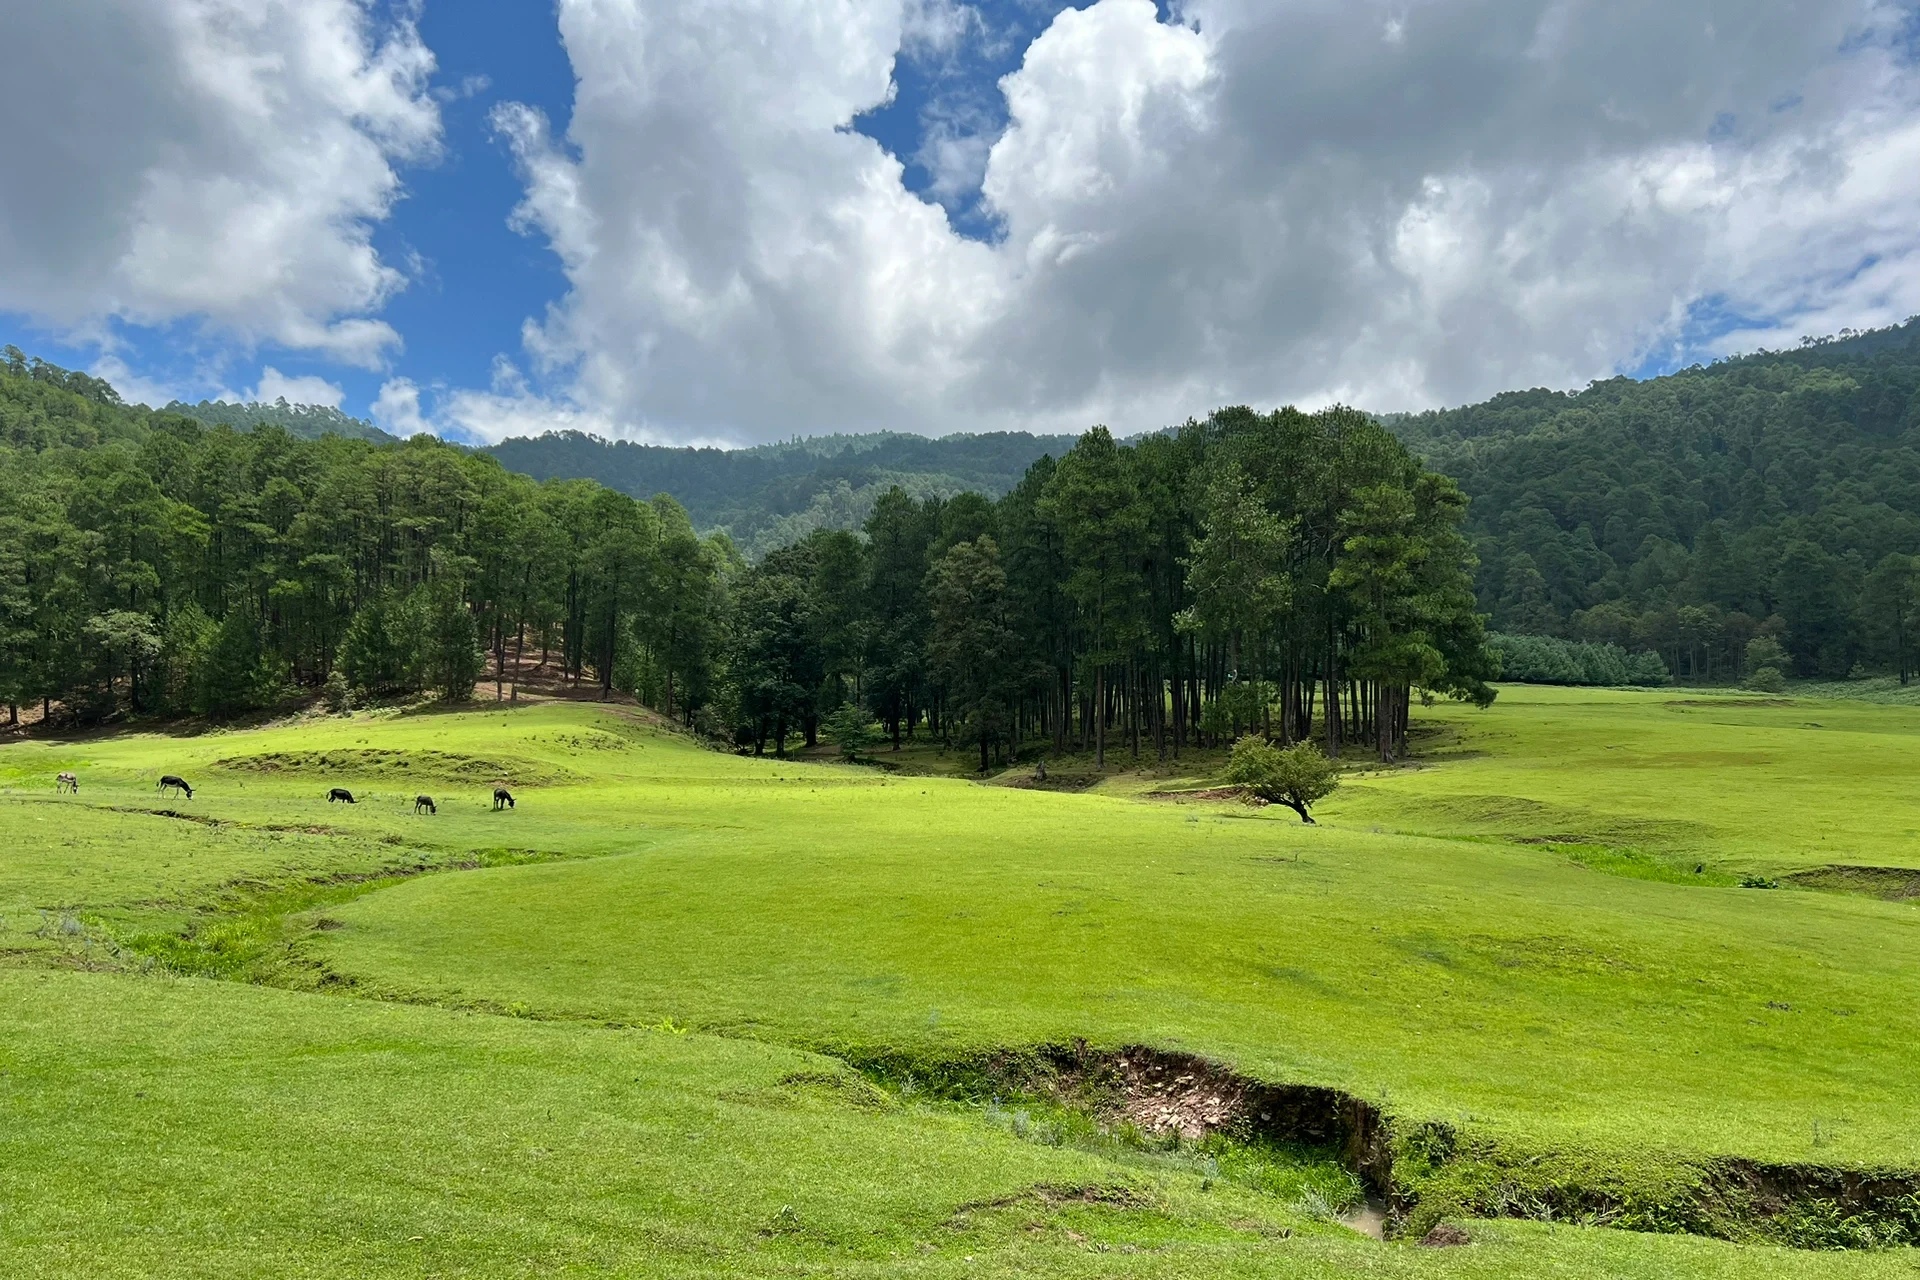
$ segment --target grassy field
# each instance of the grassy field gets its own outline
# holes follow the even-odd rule
[[[1920,758],[1920,710],[1702,695],[1508,689],[1492,711],[1434,707],[1419,767],[1355,772],[1312,829],[1283,814],[1167,795],[1206,784],[1205,757],[1065,793],[713,754],[618,711],[558,703],[501,713],[359,715],[243,732],[14,742],[0,756],[0,936],[4,1048],[0,1271],[24,1274],[507,1274],[1744,1275],[1896,1275],[1920,1266],[1911,1250],[1834,1254],[1519,1221],[1475,1222],[1465,1250],[1377,1244],[1320,1220],[1353,1186],[1330,1152],[1119,1141],[1033,1103],[943,1099],[911,1088],[998,1049],[1077,1040],[1200,1052],[1265,1080],[1335,1086],[1380,1106],[1401,1136],[1445,1134],[1453,1158],[1421,1164],[1403,1140],[1405,1179],[1429,1209],[1532,1211],[1599,1194],[1628,1222],[1674,1226],[1728,1158],[1825,1168],[1920,1170],[1920,1084],[1910,1065],[1920,1021],[1920,913],[1873,877],[1792,878],[1825,866],[1915,868],[1920,805],[1901,790]],[[1798,1222],[1790,1239],[1858,1244],[1860,1223]],[[193,800],[156,798],[159,771],[189,776]],[[491,811],[492,779],[513,784],[519,808]],[[51,794],[62,768],[82,774],[79,798]],[[351,786],[361,804],[327,805],[331,785]],[[436,818],[410,812],[420,791],[441,801]],[[1708,1225],[1740,1236],[1737,1213]]]

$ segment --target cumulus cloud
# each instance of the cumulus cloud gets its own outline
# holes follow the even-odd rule
[[[270,405],[282,398],[291,404],[307,404],[338,408],[345,396],[342,386],[315,375],[285,375],[269,364],[263,367],[258,384],[248,395],[248,400]]]
[[[410,379],[398,376],[383,383],[371,407],[371,420],[376,427],[398,437],[407,438],[433,430],[422,410],[420,388]]]
[[[99,336],[110,319],[155,325],[185,319],[245,344],[271,342],[374,368],[398,345],[398,334],[375,313],[405,279],[372,248],[371,232],[401,192],[396,165],[432,156],[440,138],[438,110],[426,87],[433,62],[401,4],[399,21],[378,25],[360,0],[66,0],[11,6],[0,51],[0,168],[11,176],[0,188],[0,307],[64,331]]]
[[[1164,22],[1150,0],[1105,0],[1059,13],[1003,82],[1005,130],[931,129],[924,152],[949,202],[974,183],[1004,236],[991,246],[956,235],[942,208],[905,190],[900,162],[848,125],[890,95],[894,58],[926,42],[961,38],[972,10],[920,0],[561,0],[558,16],[579,89],[564,139],[530,108],[504,107],[495,118],[526,179],[517,225],[553,246],[571,287],[525,334],[537,370],[559,375],[569,409],[652,434],[750,439],[834,428],[1154,427],[1223,402],[1346,399],[1384,408],[1457,401],[1519,384],[1577,384],[1665,351],[1683,356],[1843,323],[1877,323],[1920,310],[1920,228],[1910,216],[1920,155],[1920,82],[1900,34],[1913,12],[1907,0],[1425,0],[1191,0]],[[1738,319],[1702,331],[1702,311]]]

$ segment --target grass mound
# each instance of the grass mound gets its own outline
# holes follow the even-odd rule
[[[212,761],[213,767],[232,771],[337,778],[413,779],[422,783],[438,781],[460,784],[488,784],[526,787],[581,781],[580,774],[559,765],[518,758],[487,758],[427,749],[420,750],[337,747],[323,750],[279,751],[225,757]]]

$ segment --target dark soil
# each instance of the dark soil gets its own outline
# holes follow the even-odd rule
[[[1454,1247],[1471,1244],[1471,1237],[1464,1229],[1449,1223],[1442,1223],[1435,1226],[1424,1235],[1419,1242],[1421,1247],[1438,1248]]]

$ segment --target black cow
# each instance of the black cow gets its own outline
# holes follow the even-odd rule
[[[357,803],[349,790],[336,787],[329,791],[327,799],[329,803],[338,801],[353,804]]]
[[[497,811],[503,808],[511,809],[515,807],[514,797],[505,787],[497,787],[493,793],[493,808]]]
[[[177,789],[183,792],[188,800],[192,799],[193,789],[183,778],[173,775],[163,775],[159,780],[157,789],[164,794],[168,789]]]
[[[415,800],[413,812],[417,815],[424,809],[428,814],[437,814],[437,809],[432,797],[425,795],[418,795]]]

